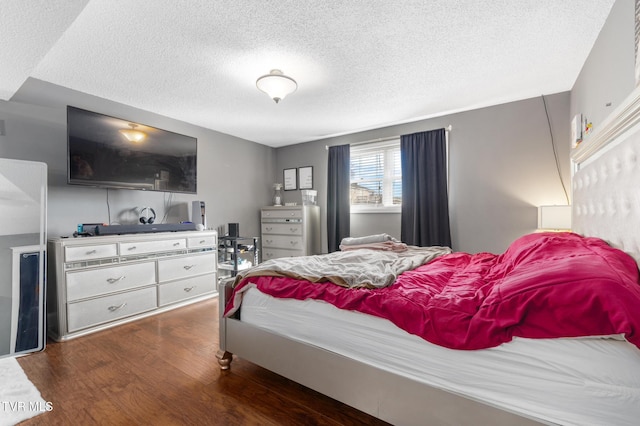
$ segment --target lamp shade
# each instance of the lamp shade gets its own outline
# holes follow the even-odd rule
[[[546,206],[539,206],[538,211],[538,229],[543,230],[571,230],[571,205],[548,205]]]
[[[294,79],[285,75],[280,70],[274,69],[268,74],[264,75],[257,79],[256,84],[258,89],[266,93],[277,103],[278,103],[289,94],[297,90],[297,84]]]

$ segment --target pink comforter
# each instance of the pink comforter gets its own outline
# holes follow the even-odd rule
[[[399,327],[428,341],[449,348],[470,350],[493,347],[509,341],[515,336],[531,338],[602,336],[623,333],[628,341],[640,348],[640,288],[637,265],[631,257],[596,238],[586,238],[570,233],[534,233],[518,239],[502,255],[455,253],[442,256],[425,265],[401,274],[393,285],[379,289],[348,289],[328,283],[313,283],[280,277],[253,277],[240,282],[226,309],[227,315],[239,306],[242,291],[252,282],[262,292],[278,298],[320,299],[343,309],[358,311],[388,319]]]

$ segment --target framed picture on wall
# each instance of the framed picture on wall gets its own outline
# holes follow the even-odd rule
[[[297,171],[294,167],[290,169],[284,169],[283,173],[284,183],[284,190],[287,191],[292,190],[296,190],[297,188]]]
[[[313,189],[313,168],[311,165],[306,167],[302,167],[298,168],[299,186],[301,190],[306,189]]]

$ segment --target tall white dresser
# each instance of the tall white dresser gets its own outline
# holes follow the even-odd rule
[[[261,211],[261,225],[262,261],[278,258],[285,257],[320,254],[321,250],[320,225],[320,207],[313,205],[301,205],[303,206],[264,207]]]

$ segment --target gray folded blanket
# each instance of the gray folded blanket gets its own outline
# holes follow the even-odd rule
[[[376,234],[362,237],[349,237],[343,238],[340,244],[343,245],[359,245],[375,243],[383,242],[388,241],[398,242],[396,239],[385,233],[380,234]]]

